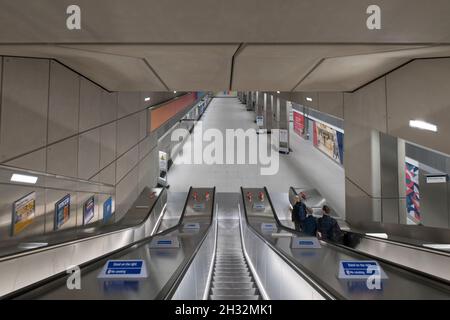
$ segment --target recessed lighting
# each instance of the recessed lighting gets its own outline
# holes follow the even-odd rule
[[[439,250],[450,250],[450,244],[423,244],[424,247],[426,247]]]
[[[433,124],[424,121],[418,120],[410,120],[409,122],[409,126],[413,128],[417,128],[419,129],[426,130],[434,132],[437,132],[437,126]]]
[[[370,236],[380,238],[387,239],[388,237],[389,236],[385,233],[366,233],[367,236]]]
[[[312,101],[313,99],[309,97],[306,97],[307,102],[308,101]]]
[[[145,100],[146,101],[150,101],[150,97],[145,97],[144,101]]]
[[[18,174],[13,174],[10,180],[10,181],[14,182],[18,182],[25,183],[34,184],[37,182],[38,178],[38,177],[26,175]]]
[[[277,91],[277,94],[280,94],[280,91]]]
[[[176,92],[178,91],[173,91],[174,94],[178,93]]]

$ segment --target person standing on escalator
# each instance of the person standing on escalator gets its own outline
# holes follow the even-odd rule
[[[304,228],[304,223],[308,212],[312,212],[312,210],[306,206],[304,202],[302,200],[305,198],[300,198],[297,194],[295,197],[295,202],[292,209],[292,221],[294,222],[295,226],[295,230],[301,232]]]
[[[325,240],[329,240],[335,242],[341,242],[343,235],[343,233],[339,226],[338,222],[334,218],[330,216],[331,209],[327,205],[323,205],[322,210],[323,216],[318,219],[317,227],[317,231],[319,239]]]

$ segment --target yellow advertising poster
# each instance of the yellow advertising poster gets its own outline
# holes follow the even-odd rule
[[[33,192],[14,202],[13,207],[12,235],[14,236],[24,230],[27,226],[31,224],[35,218],[36,196],[35,192]]]
[[[317,147],[331,158],[339,162],[339,153],[337,139],[335,130],[321,123],[317,123],[316,126],[317,134],[316,132],[317,138]]]

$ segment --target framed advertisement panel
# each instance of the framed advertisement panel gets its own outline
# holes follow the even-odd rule
[[[55,203],[55,215],[54,230],[57,230],[63,225],[70,219],[70,194],[68,194]]]
[[[293,128],[294,132],[301,136],[304,134],[305,123],[305,119],[304,115],[297,111],[293,109]]]
[[[95,198],[96,197],[92,196],[84,203],[83,208],[83,225],[85,225],[89,223],[94,217],[95,209]]]
[[[339,132],[333,128],[322,123],[314,121],[314,137],[313,141],[315,146],[324,153],[332,159],[338,163],[343,164],[343,133]]]
[[[109,197],[103,204],[103,222],[108,222],[111,218],[113,213],[112,212],[112,197]]]
[[[16,235],[22,231],[33,222],[36,214],[36,192],[31,192],[13,203],[12,216],[11,232],[11,236]]]

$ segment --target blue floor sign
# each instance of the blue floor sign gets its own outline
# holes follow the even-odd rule
[[[382,269],[376,261],[340,261],[339,276],[340,279],[366,279],[374,275],[379,275],[382,280],[388,278]]]
[[[100,274],[98,278],[143,278],[147,277],[147,273],[145,263],[143,260],[109,260],[105,265]]]

